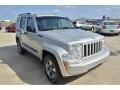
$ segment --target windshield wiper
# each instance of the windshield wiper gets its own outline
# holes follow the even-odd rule
[[[72,27],[63,27],[60,29],[75,29]]]
[[[54,30],[59,28],[48,28],[46,29],[42,29],[45,31],[50,30]]]

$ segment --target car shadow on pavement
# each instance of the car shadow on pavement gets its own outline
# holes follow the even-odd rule
[[[86,72],[79,75],[68,77],[66,77],[62,83],[61,84],[61,85],[68,84],[72,81],[76,80],[77,79],[82,78],[82,76],[86,75],[88,73],[101,65],[100,63],[99,65],[98,65],[95,67],[91,69]],[[80,85],[78,84],[80,83],[76,84],[76,85]]]
[[[116,35],[117,34],[106,34],[103,33],[99,34],[107,37],[119,36],[120,34]]]
[[[8,67],[12,67],[11,68],[17,75],[22,81],[28,84],[35,85],[50,85],[52,84],[47,78],[44,72],[43,66],[39,59],[31,54],[29,53],[28,53],[25,55],[19,55],[18,51],[17,53],[17,49],[16,45],[14,45],[10,46],[0,47],[0,60],[1,60],[6,64],[10,66]],[[68,84],[73,81],[79,78],[85,74],[87,73],[85,73],[80,75],[79,75],[65,78],[63,82],[60,83],[61,85]]]

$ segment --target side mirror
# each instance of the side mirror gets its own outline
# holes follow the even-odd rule
[[[31,26],[27,26],[27,31],[30,32],[34,32],[35,34],[35,27],[34,30]]]
[[[74,23],[73,25],[75,29],[79,29],[79,27],[77,27]]]
[[[81,29],[79,27],[75,26],[73,27],[76,29]]]

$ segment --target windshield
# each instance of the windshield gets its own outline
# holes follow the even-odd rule
[[[72,23],[68,18],[60,17],[36,17],[37,25],[39,30],[42,31],[52,30],[57,29],[57,30],[64,29],[74,29],[74,27]]]
[[[104,22],[104,25],[117,25],[117,23],[113,22]]]

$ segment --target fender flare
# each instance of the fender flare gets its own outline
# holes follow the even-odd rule
[[[43,50],[47,51],[54,55],[56,59],[60,69],[61,73],[63,77],[68,76],[69,76],[66,71],[62,58],[63,53],[64,54],[68,54],[68,52],[64,49],[60,47],[55,45],[46,44],[43,46]]]

